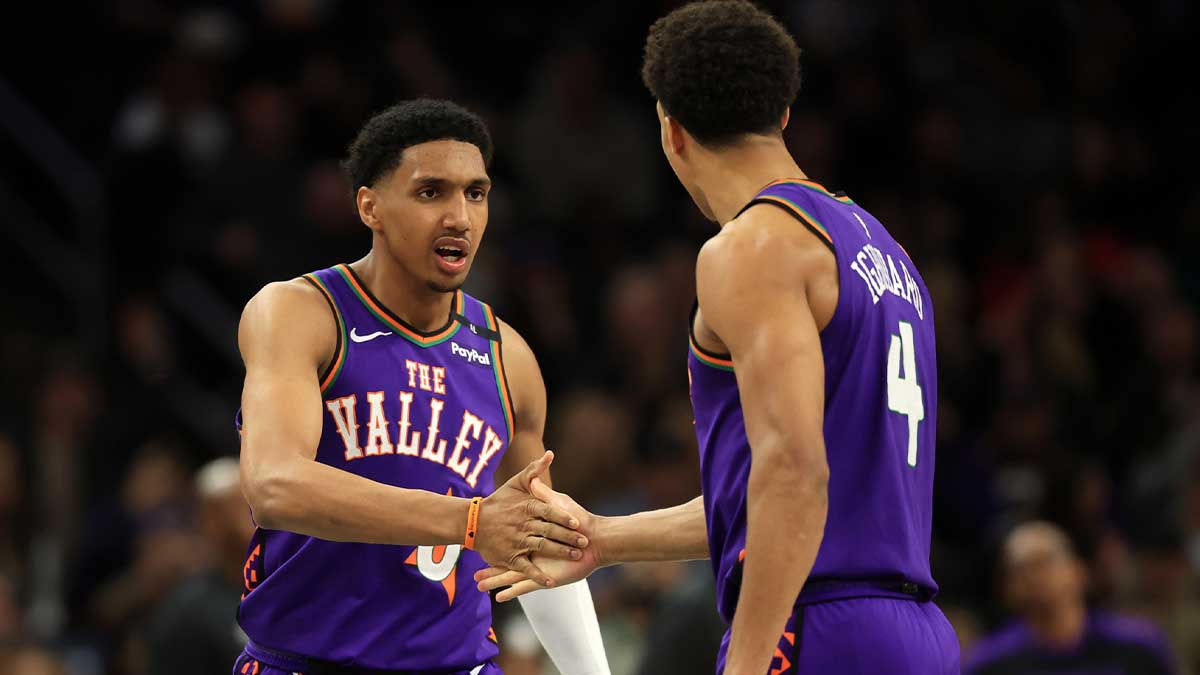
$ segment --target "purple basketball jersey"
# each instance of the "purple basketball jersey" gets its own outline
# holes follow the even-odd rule
[[[500,356],[498,324],[489,306],[458,291],[447,326],[431,333],[419,332],[391,314],[347,265],[339,265],[303,277],[325,295],[338,319],[339,337],[334,363],[321,375],[323,428],[315,460],[381,483],[463,497],[489,495],[493,490],[493,476],[511,437],[512,409]],[[476,589],[472,574],[486,566],[480,556],[457,545],[419,547],[333,542],[289,532],[258,528],[248,548],[245,592],[239,610],[239,622],[254,643],[266,648],[362,668],[414,671],[469,671],[498,654],[491,623],[490,597]]]
[[[781,180],[766,187],[747,205],[768,204],[788,211],[830,246],[838,262],[839,296],[835,314],[821,334],[825,373],[824,433],[830,474],[827,524],[810,580],[909,582],[931,596],[937,589],[929,565],[937,390],[934,325],[931,298],[914,264],[878,220],[845,196],[835,195],[808,180]],[[688,362],[695,421],[701,455],[701,476],[711,558],[717,581],[719,613],[731,622],[738,600],[746,538],[747,486],[751,457],[731,356],[705,352],[693,339]],[[851,584],[826,591],[802,594],[799,603],[858,594]]]

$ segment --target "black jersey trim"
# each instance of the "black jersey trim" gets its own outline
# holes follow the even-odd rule
[[[456,313],[453,318],[464,326],[473,334],[486,339],[497,343],[501,342],[501,336],[500,332],[483,325],[478,324],[472,321],[463,313]]]

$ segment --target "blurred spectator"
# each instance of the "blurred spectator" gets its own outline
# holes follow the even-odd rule
[[[704,564],[688,564],[688,572],[681,581],[665,589],[650,619],[646,633],[644,650],[637,672],[641,675],[686,675],[715,672],[716,656],[727,627],[715,611],[712,601],[715,590],[710,565]]]
[[[153,675],[201,675],[224,672],[231,667],[247,641],[235,620],[243,586],[242,564],[246,547],[254,528],[247,505],[241,493],[238,460],[231,458],[219,458],[202,467],[196,474],[195,489],[199,504],[199,524],[205,547],[202,553],[203,567],[191,573],[158,606],[148,620],[145,632],[148,654],[148,674]]]
[[[20,637],[22,633],[22,618],[20,608],[18,604],[15,590],[10,580],[4,573],[0,571],[0,645],[13,641]]]
[[[1009,605],[1020,617],[1014,624],[976,644],[965,665],[964,672],[973,675],[1100,672],[1124,675],[1170,675],[1178,671],[1161,632],[1145,621],[1087,609],[1085,601],[1087,573],[1064,532],[1050,523],[1035,521],[1018,526],[1005,541],[1003,556],[1005,597]]]
[[[561,452],[564,458],[570,457],[570,462],[560,462],[553,473],[556,488],[570,492],[582,504],[594,503],[596,499],[623,488],[626,477],[623,468],[627,466],[634,452],[635,430],[629,411],[617,398],[602,390],[585,389],[572,392],[564,392],[548,410],[551,417],[547,427],[547,447]]]
[[[518,115],[513,144],[505,151],[515,157],[530,195],[529,209],[536,215],[569,222],[581,236],[595,236],[596,228],[614,222],[640,222],[650,214],[658,187],[657,142],[653,105],[643,98],[640,109],[623,100],[602,96],[607,87],[607,59],[592,45],[563,35],[563,47],[551,52],[531,83],[533,89]]]
[[[0,578],[18,579],[22,576],[25,564],[27,527],[29,514],[25,512],[25,478],[18,449],[11,439],[0,433]]]
[[[20,644],[10,647],[0,646],[0,672],[13,675],[69,675],[64,664],[48,650],[32,644]]]
[[[198,569],[203,562],[201,543],[190,522],[191,493],[187,472],[177,447],[162,441],[154,441],[140,448],[121,487],[119,502],[108,504],[90,514],[72,584],[73,605],[99,626],[111,630],[126,630],[134,626],[182,580]]]
[[[503,640],[503,646],[497,661],[506,675],[542,675],[551,667],[530,624],[519,612],[510,612],[506,621],[499,624],[499,632]]]

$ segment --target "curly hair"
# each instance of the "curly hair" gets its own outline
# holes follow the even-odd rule
[[[794,100],[800,86],[799,49],[788,31],[768,13],[745,0],[716,0],[689,4],[657,20],[651,27],[646,41],[642,74],[644,83],[665,110],[702,144],[719,146],[747,133],[766,134],[776,130],[785,111]]]
[[[353,190],[363,186],[373,186],[382,177],[400,165],[404,149],[426,142],[441,140],[457,140],[478,146],[486,165],[490,164],[493,150],[491,137],[485,124],[479,116],[450,101],[422,98],[402,102],[377,113],[364,125],[348,148],[347,155],[341,164]]]

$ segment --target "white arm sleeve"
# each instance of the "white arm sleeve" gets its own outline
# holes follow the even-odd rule
[[[586,579],[562,587],[539,590],[518,598],[528,620],[549,656],[562,675],[610,675],[609,668],[589,587]]]

